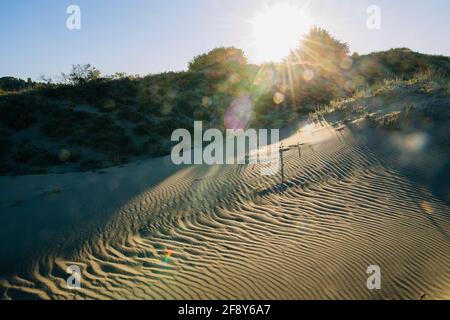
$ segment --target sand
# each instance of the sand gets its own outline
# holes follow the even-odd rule
[[[301,134],[296,133],[284,141],[285,145],[306,143],[299,158],[298,150],[289,151],[284,155],[286,185],[280,186],[280,177],[263,177],[258,165],[210,166],[174,166],[167,157],[132,164],[95,173],[77,173],[44,176],[0,177],[0,218],[0,297],[4,299],[417,299],[450,299],[450,207],[432,192],[430,188],[415,181],[358,139],[349,128],[335,128],[327,123],[312,125],[301,124]],[[82,268],[81,290],[71,290],[66,287],[66,267],[74,263]],[[369,290],[366,285],[369,265],[379,265],[382,275],[381,290]]]

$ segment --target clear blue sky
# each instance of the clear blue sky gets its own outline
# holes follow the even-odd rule
[[[264,3],[275,3],[275,0],[57,0],[0,0],[0,76],[10,75],[24,78],[29,77],[37,79],[40,74],[53,75],[68,71],[72,64],[91,63],[105,73],[123,72],[142,75],[164,71],[186,69],[187,63],[196,55],[218,46],[236,46],[245,50],[251,58],[251,49],[252,26],[248,21],[264,8]],[[408,47],[419,52],[450,55],[450,0],[312,0],[310,4],[310,18],[314,24],[325,27],[338,38],[349,43],[351,50],[361,53],[384,50],[394,47]],[[71,31],[66,28],[66,8],[72,4],[80,5],[82,16],[82,30]],[[382,11],[382,30],[369,30],[366,26],[366,8],[372,4],[378,5]],[[304,3],[308,0],[279,0],[283,2]]]

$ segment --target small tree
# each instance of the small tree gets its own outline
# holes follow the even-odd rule
[[[296,92],[304,98],[306,96],[312,102],[317,102],[326,103],[331,99],[345,94],[346,90],[345,84],[348,83],[348,72],[352,65],[352,61],[349,55],[349,48],[347,44],[336,39],[326,30],[315,26],[302,40],[299,45],[289,56],[287,60],[290,68],[295,72],[296,82],[301,84],[301,92]],[[307,80],[304,79],[307,74]]]
[[[291,61],[295,61],[301,64],[306,64],[320,66],[333,69],[341,64],[342,60],[349,56],[349,49],[348,44],[335,39],[327,30],[314,26],[301,42],[299,47],[292,52],[291,57]]]
[[[50,85],[54,83],[54,79],[50,76],[47,76],[43,74],[42,74],[37,78],[41,81],[44,82],[48,85]]]
[[[204,71],[212,68],[213,69],[219,68],[219,69],[231,67],[241,67],[247,64],[247,60],[242,50],[232,47],[225,48],[216,48],[205,54],[199,55],[194,58],[188,65],[190,71]]]
[[[64,82],[76,85],[82,85],[86,83],[100,78],[101,72],[97,69],[89,64],[79,65],[72,65],[72,71],[68,75],[63,73],[62,74],[62,78]]]

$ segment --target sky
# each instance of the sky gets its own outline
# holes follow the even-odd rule
[[[310,24],[326,28],[338,39],[348,43],[351,51],[362,54],[398,47],[405,47],[424,53],[450,55],[450,1],[445,0],[274,0],[78,0],[0,0],[0,76],[13,76],[38,80],[40,75],[52,76],[69,71],[72,65],[89,63],[101,70],[103,74],[112,74],[116,72],[145,75],[168,71],[185,70],[189,61],[195,56],[206,52],[216,47],[231,46],[242,48],[252,64],[259,62],[254,39],[255,30],[252,21],[267,8],[282,3],[307,9],[307,17],[299,17]],[[81,11],[81,30],[69,30],[65,24],[70,15],[66,11],[70,5],[78,5]],[[377,5],[381,11],[381,29],[374,30],[367,27],[368,14],[366,9],[371,5]]]

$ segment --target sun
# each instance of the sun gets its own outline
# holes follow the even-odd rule
[[[266,6],[264,10],[257,14],[251,22],[253,29],[253,46],[256,62],[260,63],[265,62],[279,62],[289,54],[290,50],[298,46],[301,37],[307,33],[312,26],[310,16],[307,12],[307,8],[285,3],[281,3],[271,6]]]

